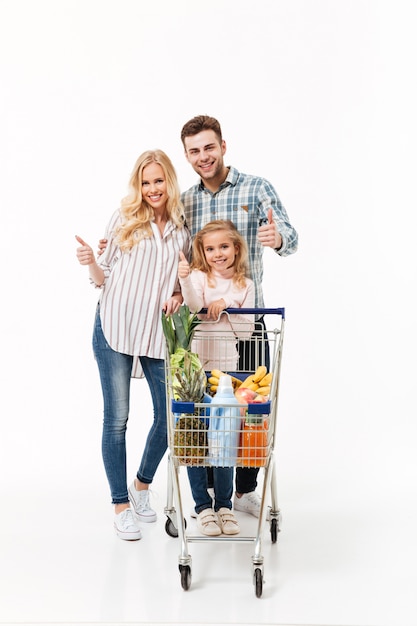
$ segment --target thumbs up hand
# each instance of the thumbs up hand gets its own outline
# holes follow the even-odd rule
[[[76,235],[75,237],[77,241],[80,245],[76,251],[76,255],[79,262],[82,265],[88,266],[89,270],[90,277],[97,286],[97,287],[101,287],[104,283],[105,279],[105,275],[103,270],[96,262],[93,250],[90,245],[85,242],[80,236]]]
[[[94,253],[92,249],[80,236],[76,235],[75,237],[78,243],[82,245],[76,249],[76,255],[80,264],[83,265],[92,265],[95,261]]]
[[[282,245],[282,238],[273,219],[273,209],[269,207],[268,212],[268,216],[267,223],[261,225],[258,230],[258,239],[262,246],[266,247],[270,247],[274,249],[279,249]]]
[[[188,262],[183,252],[181,251],[180,250],[179,256],[180,258],[178,266],[178,277],[181,278],[185,278],[189,275],[190,271],[190,267]]]

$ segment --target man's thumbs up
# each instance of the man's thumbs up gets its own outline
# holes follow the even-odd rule
[[[273,209],[269,207],[267,214],[267,223],[261,225],[258,231],[258,239],[262,246],[266,247],[270,247],[274,249],[280,249],[282,245],[282,238],[279,232],[273,219]]]

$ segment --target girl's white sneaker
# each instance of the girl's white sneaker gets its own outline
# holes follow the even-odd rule
[[[226,507],[222,507],[217,511],[218,521],[220,527],[223,534],[228,535],[234,535],[239,534],[240,528],[236,519],[232,511]]]
[[[221,534],[221,530],[217,522],[217,517],[213,509],[207,508],[200,512],[197,516],[197,526],[201,533],[208,536],[217,536]]]

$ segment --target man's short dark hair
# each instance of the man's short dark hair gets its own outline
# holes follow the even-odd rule
[[[193,118],[186,123],[183,127],[181,133],[181,139],[185,148],[185,138],[193,136],[205,130],[213,130],[218,138],[220,144],[222,141],[222,133],[220,124],[216,118],[205,115],[200,115]]]

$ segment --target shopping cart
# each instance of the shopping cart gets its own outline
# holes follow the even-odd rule
[[[234,341],[240,354],[243,346],[237,343],[234,331],[220,333],[206,331],[204,323],[199,324],[194,335],[194,346],[207,341],[216,355],[217,369],[231,376],[235,386],[248,385],[248,376],[253,380],[255,372],[268,373],[269,391],[267,395],[256,394],[255,383],[251,384],[257,397],[239,406],[240,420],[229,420],[227,436],[234,438],[237,442],[234,459],[227,459],[223,465],[241,467],[261,467],[263,472],[260,515],[257,524],[256,534],[249,536],[234,535],[208,536],[188,532],[183,510],[179,473],[181,467],[222,465],[221,460],[213,461],[208,434],[214,405],[209,403],[208,395],[199,403],[181,401],[175,388],[175,373],[171,366],[169,354],[166,359],[168,441],[168,468],[167,503],[164,512],[167,517],[165,529],[169,536],[180,538],[180,553],[178,562],[182,588],[186,590],[190,589],[192,574],[192,561],[187,544],[194,542],[250,542],[255,546],[252,561],[253,581],[256,596],[261,598],[264,579],[263,575],[264,563],[262,545],[265,523],[269,523],[271,542],[276,544],[281,521],[276,492],[276,477],[274,454],[278,396],[284,333],[285,308],[265,308],[261,309],[226,309],[223,314],[251,314],[264,320],[263,326],[255,324],[255,332],[249,334],[244,344],[246,358],[231,372],[222,367],[222,356],[227,342]],[[214,391],[212,371],[207,369],[207,392]],[[236,411],[236,405],[225,403],[222,409]],[[274,320],[275,327],[270,327],[269,320]]]

